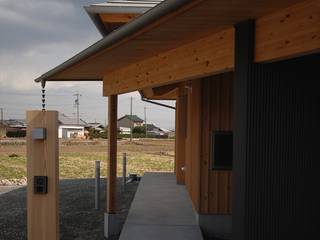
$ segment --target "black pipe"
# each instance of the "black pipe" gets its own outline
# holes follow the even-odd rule
[[[164,104],[149,100],[143,97],[142,93],[140,93],[141,97],[141,99],[142,101],[157,105],[168,108],[175,110],[176,108],[172,106]]]

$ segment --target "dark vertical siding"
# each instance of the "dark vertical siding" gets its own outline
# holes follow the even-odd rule
[[[236,32],[235,96],[235,121],[234,180],[233,239],[245,240],[316,239],[312,235],[319,226],[319,198],[315,192],[318,187],[319,180],[315,177],[319,169],[319,153],[320,93],[319,89],[320,81],[319,69],[320,63],[320,54],[275,63],[263,64],[252,64],[252,23],[237,25]]]

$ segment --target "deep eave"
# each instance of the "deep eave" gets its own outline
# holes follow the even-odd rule
[[[181,0],[177,1],[173,0],[166,0],[144,14],[138,17],[133,21],[112,32],[84,50],[74,56],[68,60],[35,79],[35,82],[48,81],[54,81],[59,79],[57,79],[52,78],[55,74],[59,73],[72,66],[98,53],[102,50],[111,46],[121,40],[131,35],[167,14],[176,10],[191,0]],[[100,78],[94,78],[76,79],[70,78],[60,79],[58,80],[69,81],[101,81],[102,77]]]
[[[166,0],[160,4],[111,33],[96,43],[54,69],[39,77],[36,81],[83,81],[104,80],[104,96],[153,88],[151,92],[155,92],[154,88],[192,79],[211,75],[233,70],[234,56],[234,24],[249,19],[256,19],[256,62],[271,61],[319,50],[317,35],[319,31],[316,27],[317,17],[316,8],[317,2],[312,0],[304,1],[295,0],[271,1],[255,1],[239,0],[229,3],[209,0],[181,1]],[[300,29],[293,34],[290,29]]]

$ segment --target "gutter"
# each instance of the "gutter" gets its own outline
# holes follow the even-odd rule
[[[176,110],[176,108],[172,106],[168,105],[153,101],[149,100],[145,98],[144,98],[143,94],[139,91],[139,92],[141,96],[141,100],[145,102],[146,102],[160,106],[168,108],[175,110]]]
[[[187,3],[193,0],[166,0],[148,11],[134,20],[126,24],[120,28],[112,32],[105,37],[100,40],[76,55],[68,60],[61,64],[34,80],[36,82],[45,82],[54,75],[65,70],[73,65],[78,63],[87,58],[112,45],[130,35],[142,29],[148,25],[156,21],[162,17],[170,13],[175,11]]]

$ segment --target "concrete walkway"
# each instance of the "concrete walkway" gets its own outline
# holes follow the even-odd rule
[[[202,235],[199,227],[196,221],[196,216],[191,201],[184,185],[176,185],[174,174],[170,173],[146,173],[143,177],[140,183],[134,199],[130,208],[128,216],[120,236],[120,240],[151,240],[149,239],[156,240],[172,240],[203,240]]]

